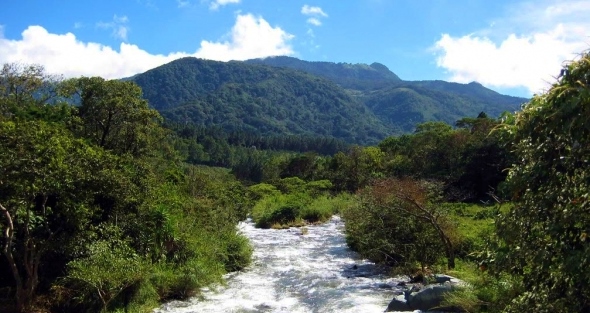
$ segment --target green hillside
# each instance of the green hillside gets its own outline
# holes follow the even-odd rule
[[[329,80],[296,70],[236,62],[223,62],[209,61],[192,58],[183,58],[131,78],[144,89],[144,97],[169,120],[184,123],[191,123],[202,126],[217,126],[229,131],[240,130],[268,135],[309,135],[335,137],[353,143],[374,143],[390,134],[392,127],[388,127],[359,101]]]
[[[404,81],[382,64],[374,63],[370,65],[362,64],[356,64],[304,61],[289,57],[275,57],[246,61],[251,63],[264,64],[277,67],[297,69],[327,78],[333,81],[353,95],[370,109],[383,122],[405,132],[412,132],[416,125],[428,121],[444,121],[451,124],[462,117],[477,116],[482,110],[490,116],[496,117],[506,111],[512,112],[520,109],[520,105],[529,99],[502,95],[475,82],[467,84],[454,83],[437,80],[431,81]]]
[[[389,135],[414,131],[417,124],[429,121],[443,121],[450,124],[464,117],[475,117],[482,111],[493,117],[498,117],[503,111],[516,111],[526,99],[501,95],[476,83],[462,84],[439,81],[404,81],[382,64],[357,64],[303,61],[290,57],[274,57],[245,61],[218,62],[193,58],[183,58],[130,78],[143,88],[144,97],[171,122],[188,123],[204,127],[218,127],[227,131],[242,131],[263,135],[298,135],[332,137],[351,143],[364,144],[375,143]]]

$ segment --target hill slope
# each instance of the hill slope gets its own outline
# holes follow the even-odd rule
[[[391,127],[387,126],[359,101],[329,80],[296,70],[241,62],[220,62],[189,58],[183,58],[130,78],[144,89],[144,97],[168,119],[178,122],[189,122],[204,126],[218,126],[228,130],[241,130],[268,135],[280,134],[291,135],[305,134],[335,137],[353,143],[375,143],[391,133]]]
[[[375,143],[389,135],[413,131],[418,123],[436,120],[452,124],[457,120],[467,116],[475,117],[482,111],[493,117],[498,117],[503,111],[517,111],[526,99],[502,95],[484,87],[478,83],[462,84],[439,81],[404,81],[382,64],[356,64],[304,61],[289,57],[275,57],[245,61],[221,62],[191,58],[180,59],[130,78],[142,87],[146,100],[172,122],[191,123],[205,127],[214,126],[231,131],[237,130],[264,135],[303,135],[335,137],[351,143],[364,144]]]
[[[330,62],[316,62],[306,61],[291,57],[283,56],[277,56],[260,59],[255,59],[244,61],[250,64],[263,64],[272,66],[289,68],[301,70],[316,75],[324,77],[336,83],[346,89],[362,90],[380,88],[388,85],[394,82],[401,82],[400,78],[385,66],[379,63],[372,63],[371,65],[363,64],[336,63]]]
[[[261,59],[250,60],[245,62],[300,70],[324,77],[332,80],[366,105],[381,121],[405,132],[412,131],[417,123],[434,120],[440,120],[452,124],[458,119],[468,116],[476,116],[482,111],[486,112],[489,116],[496,117],[505,111],[516,111],[527,99],[502,95],[475,82],[467,84],[452,83],[438,80],[432,81],[404,81],[382,64],[374,63],[370,65],[304,61],[289,57],[274,57]]]

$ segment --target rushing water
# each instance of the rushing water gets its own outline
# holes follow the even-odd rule
[[[254,248],[253,264],[243,272],[229,274],[226,278],[227,286],[203,291],[203,298],[183,302],[177,301],[166,304],[155,311],[159,313],[168,312],[180,313],[199,312],[248,312],[283,312],[287,313],[304,312],[383,312],[395,292],[398,281],[384,275],[384,271],[368,261],[360,259],[357,254],[347,248],[343,233],[344,224],[337,216],[324,225],[309,226],[307,234],[302,234],[302,229],[293,228],[284,230],[256,229],[251,222],[241,223],[239,228],[251,241]]]

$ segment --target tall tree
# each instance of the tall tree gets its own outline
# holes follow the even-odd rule
[[[118,154],[130,153],[134,155],[141,155],[149,148],[151,132],[157,129],[161,119],[160,115],[154,110],[149,108],[146,100],[142,99],[142,91],[134,82],[115,80],[108,80],[98,77],[83,77],[70,80],[65,83],[69,88],[70,92],[77,95],[80,101],[79,114],[82,126],[80,130],[83,136],[91,139],[93,143],[108,150],[111,150]]]

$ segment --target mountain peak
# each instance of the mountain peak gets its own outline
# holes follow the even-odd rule
[[[375,62],[371,64],[370,67],[378,71],[383,72],[388,72],[393,74],[389,69],[388,67],[380,63],[376,62]]]
[[[246,63],[254,63],[263,64],[276,67],[286,67],[303,71],[329,79],[346,89],[371,89],[377,86],[382,87],[393,82],[401,82],[401,79],[384,65],[379,63],[373,63],[370,65],[362,64],[339,63],[320,61],[307,61],[285,56],[278,56],[259,59],[247,60]]]

